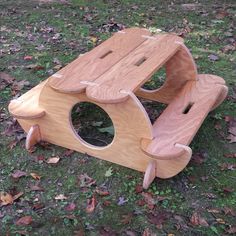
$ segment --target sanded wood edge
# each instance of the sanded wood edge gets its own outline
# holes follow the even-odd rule
[[[33,125],[30,129],[27,135],[26,140],[25,146],[27,150],[29,150],[37,143],[41,141],[41,135],[39,125]]]
[[[151,147],[150,149],[150,144],[152,144],[152,140],[149,140],[145,138],[144,138],[142,139],[141,140],[140,145],[143,152],[149,156],[157,160],[169,160],[177,158],[183,155],[184,155],[185,149],[176,148],[175,144],[174,146],[173,144],[172,152],[167,154],[168,155],[157,155],[154,151],[154,153],[151,151],[149,151],[153,149]]]
[[[158,177],[163,179],[167,179],[172,177],[178,174],[179,173],[186,167],[190,160],[192,155],[192,151],[190,147],[177,143],[175,144],[176,148],[181,148],[179,149],[184,150],[184,153],[180,156],[177,158],[169,160],[156,160],[156,177]]]
[[[165,104],[169,104],[175,97],[180,91],[186,83],[187,81],[192,80],[198,80],[197,68],[193,58],[188,48],[181,42],[180,44],[181,46],[175,54],[165,63],[166,75],[166,79],[163,85],[156,89],[150,90],[142,88],[136,91],[136,95],[142,98],[148,99],[153,101],[157,101]]]
[[[48,80],[45,80],[18,98],[16,99],[11,100],[10,104],[8,105],[8,109],[11,115],[18,119],[22,119],[29,120],[41,118],[46,114],[45,109],[44,108],[39,106],[39,99],[40,95]]]
[[[147,169],[146,169],[143,181],[143,187],[144,189],[148,189],[151,183],[152,183],[156,176],[156,161],[154,160],[150,160],[148,164]]]
[[[212,107],[211,111],[215,109],[224,101],[227,96],[228,92],[228,87],[224,85],[222,85],[221,92],[215,103]]]
[[[24,119],[28,120],[42,118],[46,114],[45,110],[38,107],[33,107],[27,112],[21,112],[24,111],[20,108],[21,106],[22,101],[21,101],[17,99],[13,99],[12,101],[11,99],[8,109],[11,115],[18,119]]]

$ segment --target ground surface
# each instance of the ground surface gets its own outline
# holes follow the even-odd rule
[[[236,177],[236,145],[235,140],[236,112],[235,43],[235,8],[234,1],[201,1],[184,4],[184,1],[130,1],[126,0],[116,1],[53,1],[1,0],[0,5],[0,123],[0,191],[0,235],[150,235],[234,235],[236,230],[236,191],[235,187]],[[141,189],[143,174],[126,168],[47,144],[38,145],[31,154],[24,150],[24,135],[7,111],[7,106],[11,98],[23,93],[78,56],[92,48],[110,36],[113,31],[132,26],[146,27],[156,31],[174,32],[185,38],[186,45],[190,48],[195,59],[200,73],[213,73],[226,79],[230,94],[222,105],[209,115],[191,145],[194,153],[192,160],[185,170],[177,176],[169,180],[156,179],[147,192]],[[151,116],[155,115],[156,104],[146,106]],[[48,164],[47,160],[60,161],[55,164]],[[94,128],[100,128],[102,123],[94,123]],[[57,156],[61,159],[49,159]],[[101,138],[105,140],[104,132]]]

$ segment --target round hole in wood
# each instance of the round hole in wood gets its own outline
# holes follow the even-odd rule
[[[163,86],[166,78],[166,72],[164,67],[160,68],[157,72],[156,71],[153,75],[145,84],[143,84],[142,88],[146,90],[154,90],[158,89]]]
[[[71,114],[71,122],[75,132],[85,143],[95,146],[100,147],[104,147],[108,145],[113,141],[114,135],[114,128],[113,123],[111,119],[107,113],[99,106],[95,104],[88,102],[80,102],[75,105],[72,109]]]

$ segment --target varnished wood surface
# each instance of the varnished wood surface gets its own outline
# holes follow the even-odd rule
[[[154,72],[164,65],[177,51],[181,45],[182,39],[174,35],[160,34],[147,40],[129,54],[106,72],[94,81],[97,85],[89,85],[86,89],[86,93],[88,97],[94,101],[104,103],[117,103],[123,101],[128,98],[128,93],[136,91],[143,84],[152,76]]]
[[[147,142],[147,140],[143,140],[142,145],[144,151],[153,157],[159,159],[168,159],[175,158],[183,154],[184,150],[180,148],[176,148],[175,143],[178,143],[184,145],[189,145],[205,118],[219,98],[221,94],[225,89],[223,85],[219,83],[219,77],[211,75],[199,75],[198,80],[194,81],[188,81],[181,91],[168,106],[156,121],[153,126],[153,134],[154,138],[151,142]],[[185,114],[185,109],[192,104],[192,106],[189,111]]]
[[[29,150],[37,143],[41,141],[41,136],[40,129],[38,125],[33,125],[29,130],[27,134],[25,145],[27,150]]]
[[[144,98],[149,99],[163,103],[168,104],[171,102],[180,91],[187,81],[192,80],[197,80],[197,69],[194,61],[189,51],[183,43],[181,43],[181,47],[173,57],[169,59],[165,65],[166,73],[166,79],[164,83],[160,88],[153,90],[141,89],[136,92],[136,95]]]
[[[82,92],[87,86],[87,82],[92,82],[128,54],[143,42],[148,39],[141,36],[147,36],[151,33],[145,29],[131,28],[116,33],[110,38],[89,52],[78,58],[56,73],[49,78],[49,83],[52,88],[61,92],[66,93],[75,93]]]
[[[8,108],[10,113],[16,118],[23,119],[34,119],[43,117],[45,114],[45,110],[39,106],[38,102],[41,91],[46,82],[47,81],[44,81],[30,90],[30,91],[24,94],[20,97],[11,101]]]
[[[227,90],[223,79],[217,76],[209,75],[197,75],[196,66],[189,51],[183,44],[183,40],[176,36],[163,34],[152,36],[146,29],[129,29],[118,33],[109,40],[70,64],[54,75],[9,104],[9,112],[16,117],[23,128],[28,133],[25,147],[30,148],[38,141],[42,140],[90,155],[140,171],[145,172],[144,187],[148,188],[155,176],[162,178],[169,178],[177,174],[185,168],[191,158],[192,150],[188,146],[210,110],[218,106],[226,98]],[[74,105],[85,101],[95,103],[106,111],[112,120],[115,130],[114,140],[107,147],[97,147],[87,143],[75,132],[71,122],[71,111]],[[134,93],[152,100],[160,101],[169,104],[167,108],[152,126],[145,109],[139,101]],[[158,68],[162,67],[165,63],[167,75],[166,82],[159,90],[151,91],[139,90],[143,83],[149,79]],[[192,103],[192,108],[188,111],[185,110]]]

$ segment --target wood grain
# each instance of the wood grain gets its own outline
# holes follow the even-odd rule
[[[12,100],[11,101],[8,108],[10,113],[16,118],[23,119],[34,119],[43,117],[45,114],[45,110],[39,106],[38,102],[40,94],[41,91],[46,82],[47,81],[44,81],[30,90],[30,91],[22,95],[20,98]]]
[[[144,189],[148,189],[148,188],[155,178],[156,176],[156,161],[152,160],[150,161],[149,162],[147,168],[145,172],[144,178],[143,181],[143,187]]]
[[[29,150],[37,143],[41,141],[41,138],[40,129],[38,125],[33,125],[29,130],[27,135],[26,140],[25,146],[27,150]]]
[[[160,88],[153,90],[149,90],[141,88],[136,93],[137,96],[148,99],[156,101],[163,103],[168,104],[173,100],[180,91],[187,81],[192,80],[197,80],[197,69],[194,61],[189,51],[185,45],[181,43],[181,47],[172,58],[166,62],[165,66],[166,72],[166,79],[164,83]]]
[[[116,33],[110,38],[89,52],[78,58],[68,65],[49,78],[49,83],[52,88],[61,92],[66,93],[78,93],[83,91],[87,87],[87,83],[80,83],[81,81],[92,82],[115,64],[139,45],[147,39],[141,35],[150,35],[150,32],[145,29],[131,28]]]
[[[197,81],[188,81],[181,91],[168,106],[156,121],[153,126],[153,132],[154,138],[152,141],[142,140],[142,148],[146,153],[155,158],[164,160],[178,157],[184,153],[184,150],[180,148],[176,148],[175,143],[178,143],[184,145],[189,145],[198,130],[206,117],[218,100],[225,88],[222,84],[217,83],[218,77],[211,75],[200,75]],[[185,109],[189,106],[191,106],[190,110],[185,114]]]
[[[28,149],[41,140],[77,151],[130,168],[140,171],[145,172],[143,185],[146,189],[156,176],[162,178],[169,178],[179,173],[188,163],[192,155],[192,151],[189,145],[208,113],[222,102],[227,94],[227,88],[223,79],[213,75],[197,75],[196,66],[189,51],[183,44],[183,40],[177,36],[162,34],[153,36],[145,29],[128,29],[113,36],[113,37],[82,57],[77,59],[54,75],[9,104],[9,111],[19,122],[23,129],[27,132],[26,147]],[[99,147],[86,143],[75,131],[71,123],[71,112],[75,104],[86,101],[94,103],[102,108],[110,117],[114,125],[115,133],[112,143],[104,147]],[[134,93],[152,100],[155,100],[170,104],[152,126],[146,111]],[[167,77],[165,84],[158,90],[151,92],[139,89],[157,70],[166,64]]]
[[[180,46],[179,41],[181,44],[182,39],[174,35],[161,34],[149,39],[148,39],[139,46],[101,76],[95,80],[97,85],[89,85],[86,89],[86,93],[89,98],[94,101],[104,103],[118,103],[128,98],[129,92],[134,92],[152,76],[154,72],[158,70],[161,67],[176,53]]]

